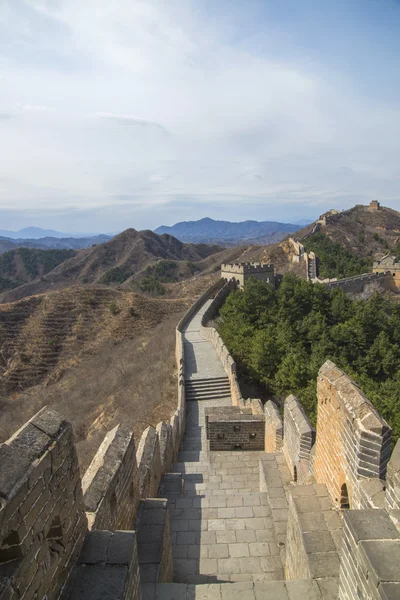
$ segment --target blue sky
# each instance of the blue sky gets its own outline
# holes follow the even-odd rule
[[[295,220],[315,216],[330,208],[342,209],[377,198],[384,204],[400,210],[400,108],[399,104],[400,2],[396,0],[279,0],[114,0],[0,0],[0,225],[2,229],[38,225],[76,232],[116,231],[128,227],[145,228],[208,216],[221,219]]]

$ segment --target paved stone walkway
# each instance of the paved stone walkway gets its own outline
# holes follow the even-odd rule
[[[232,406],[229,398],[188,402],[185,434],[178,460],[171,471],[182,474],[184,489],[183,495],[177,496],[166,486],[166,495],[170,501],[171,531],[175,569],[174,578],[175,583],[206,584],[229,582],[257,582],[283,580],[283,570],[275,535],[271,513],[265,493],[259,493],[259,452],[207,452],[204,410],[207,406]],[[221,363],[211,343],[200,339],[199,326],[203,311],[207,308],[207,303],[188,325],[185,332],[186,378],[212,378],[226,375]]]
[[[188,324],[185,329],[184,349],[185,355],[185,359],[186,379],[203,379],[211,378],[226,377],[226,373],[220,360],[214,348],[211,343],[203,339],[200,333],[201,319],[212,300],[208,300]]]

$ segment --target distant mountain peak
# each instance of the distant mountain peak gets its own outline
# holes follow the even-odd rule
[[[196,221],[190,221],[180,222],[170,227],[162,226],[156,229],[154,233],[161,234],[168,234],[172,235],[183,242],[202,243],[207,243],[233,245],[242,243],[265,244],[271,243],[279,241],[289,233],[293,233],[298,229],[298,225],[271,221],[266,221],[260,222],[252,220],[248,220],[243,222],[235,222],[216,220],[206,217]]]

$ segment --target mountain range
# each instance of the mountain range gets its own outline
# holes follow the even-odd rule
[[[166,226],[162,226],[156,229],[154,233],[161,234],[169,234],[184,242],[201,243],[221,244],[225,246],[230,246],[244,244],[267,244],[279,242],[289,233],[296,232],[299,228],[298,224],[283,223],[271,221],[267,221],[261,222],[250,220],[242,222],[234,222],[214,220],[210,218],[204,218],[197,221],[192,221],[180,222],[170,227]]]
[[[0,254],[4,252],[18,248],[51,249],[68,250],[72,249],[75,250],[87,248],[95,244],[101,244],[110,240],[113,236],[103,235],[93,236],[95,237],[79,238],[72,237],[62,238],[48,236],[40,238],[18,238],[0,237]]]
[[[24,228],[17,231],[5,230],[0,230],[0,237],[18,240],[25,239],[39,239],[48,237],[55,238],[84,238],[95,237],[99,234],[79,234],[65,233],[54,230],[48,229],[44,229],[40,227],[30,226],[31,227]]]

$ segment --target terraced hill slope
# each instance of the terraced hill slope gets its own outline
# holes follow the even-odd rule
[[[82,464],[87,465],[106,430],[119,422],[128,422],[139,436],[149,421],[156,423],[162,418],[169,418],[175,407],[176,395],[174,363],[175,326],[183,311],[194,299],[189,291],[185,299],[157,299],[145,298],[135,293],[104,288],[82,288],[76,287],[28,298],[15,303],[0,305],[0,441],[4,441],[18,427],[41,407],[48,404],[63,412],[73,422]]]
[[[171,293],[161,298],[149,298],[133,292],[100,286],[77,286],[27,298],[17,302],[0,305],[0,442],[5,440],[21,425],[42,407],[48,405],[63,413],[73,423],[81,465],[87,467],[106,431],[122,421],[132,427],[137,440],[149,423],[156,425],[162,419],[169,419],[176,408],[176,380],[174,376],[175,327],[184,311],[219,275],[213,272],[170,285]]]

